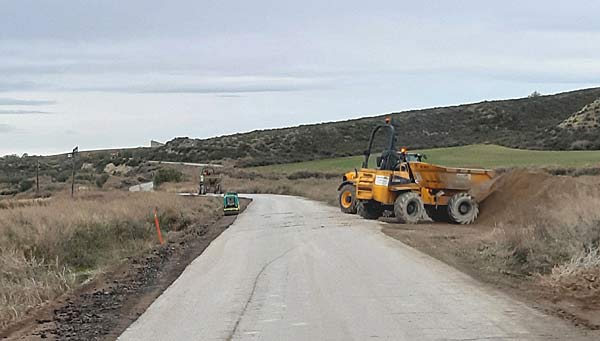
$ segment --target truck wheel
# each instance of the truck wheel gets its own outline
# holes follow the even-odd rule
[[[383,207],[379,203],[370,201],[358,201],[357,206],[357,212],[362,218],[371,220],[378,219],[382,215],[383,211]]]
[[[425,205],[425,210],[427,214],[433,221],[438,222],[449,222],[449,218],[448,213],[447,206],[443,206],[441,205],[436,208],[436,206],[434,205]]]
[[[355,186],[350,184],[345,184],[341,189],[338,196],[338,201],[340,208],[343,213],[352,214],[357,214],[357,204],[355,196]]]
[[[405,192],[397,197],[394,203],[394,213],[396,218],[399,223],[415,224],[419,222],[423,216],[424,208],[423,202],[421,198],[417,193],[411,192]]]
[[[467,193],[458,193],[451,197],[448,203],[448,215],[451,221],[455,223],[462,224],[469,224],[473,223],[476,219],[478,215],[479,211],[478,205],[474,198]]]

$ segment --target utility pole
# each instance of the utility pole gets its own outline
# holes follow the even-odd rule
[[[37,162],[36,173],[36,196],[40,197],[39,196],[40,192],[39,177],[40,162],[38,158]]]
[[[76,160],[76,156],[78,152],[78,146],[76,146],[72,151],[71,155],[72,161],[72,178],[71,195],[72,199],[74,196],[74,192],[75,174]]]

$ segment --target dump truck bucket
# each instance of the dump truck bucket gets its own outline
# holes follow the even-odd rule
[[[465,191],[473,195],[479,202],[488,196],[492,189],[496,173],[492,170],[482,169],[460,168],[445,167],[421,162],[411,162],[410,167],[416,182],[421,186],[432,189],[446,190]]]

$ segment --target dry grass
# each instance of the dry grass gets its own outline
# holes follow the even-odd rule
[[[219,169],[218,171],[223,177],[222,187],[224,191],[231,191],[239,193],[256,194],[276,194],[300,196],[319,201],[325,202],[332,205],[337,205],[337,189],[341,181],[341,174],[337,177],[333,177],[332,173],[312,172],[305,173],[301,172],[289,174],[266,173],[236,169]],[[199,187],[199,182],[198,169],[191,167],[178,167],[186,176],[187,181],[175,183],[165,183],[160,185],[159,190],[173,193],[177,192],[192,193],[198,193]]]
[[[519,275],[534,276],[543,287],[549,288],[559,297],[568,297],[587,302],[591,305],[600,304],[600,209],[600,196],[588,194],[562,195],[558,201],[562,205],[541,205],[536,208],[537,220],[521,226],[500,224],[489,234],[483,237],[484,243],[492,246],[490,249],[494,260],[499,263],[498,267]]]
[[[195,222],[213,222],[219,214],[220,202],[214,198],[185,198],[166,193],[99,192],[82,194],[75,200],[60,195],[42,205],[7,208],[0,210],[0,283],[0,327],[11,321],[19,318],[30,308],[52,299],[78,285],[103,269],[119,263],[127,257],[143,252],[156,245],[156,233],[153,224],[152,208],[158,207],[162,228],[168,240],[170,231],[180,230]]]

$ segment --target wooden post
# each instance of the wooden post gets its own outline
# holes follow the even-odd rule
[[[41,161],[37,160],[36,175],[36,194],[39,198],[40,191],[39,178],[39,174],[40,162]]]
[[[71,197],[74,197],[74,193],[75,171],[75,156],[73,152],[72,157],[72,180],[71,193]]]
[[[71,195],[72,199],[74,196],[74,191],[75,175],[75,171],[76,161],[75,159],[78,152],[78,146],[76,146],[73,150],[71,155],[72,157],[72,178]]]

